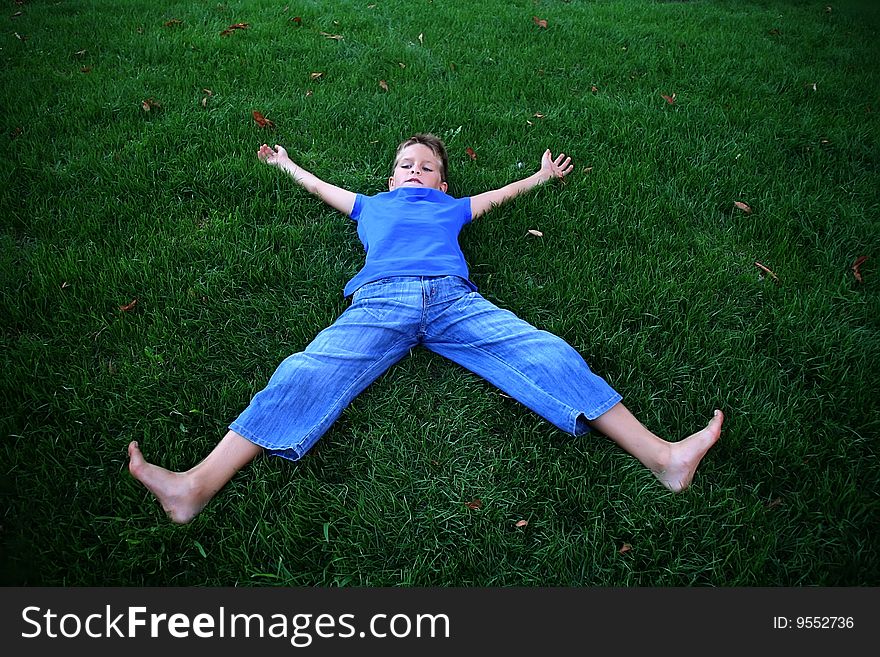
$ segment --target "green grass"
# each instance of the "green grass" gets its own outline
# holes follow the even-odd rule
[[[2,91],[0,277],[2,583],[27,585],[652,586],[878,585],[880,290],[878,12],[866,3],[772,2],[293,2],[103,2],[7,2],[0,42]],[[545,147],[571,154],[578,168],[564,183],[544,187],[481,218],[461,234],[473,279],[486,297],[570,341],[646,425],[673,440],[702,427],[718,406],[728,415],[723,434],[684,495],[668,494],[637,461],[600,436],[570,438],[469,372],[417,350],[366,391],[301,462],[260,459],[238,475],[191,525],[176,527],[127,471],[126,444],[136,438],[149,458],[169,468],[186,469],[203,457],[285,357],[301,349],[346,307],[340,289],[363,263],[355,226],[255,157],[261,142],[285,144],[294,159],[328,181],[364,193],[380,192],[398,140],[428,130],[449,138],[452,195],[465,197],[533,172]],[[273,132],[256,126],[253,109],[277,124]],[[219,31],[240,21],[251,25],[224,38]],[[867,254],[859,284],[849,266]],[[761,275],[755,260],[774,270],[781,284]]]

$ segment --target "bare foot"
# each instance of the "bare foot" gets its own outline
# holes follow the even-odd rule
[[[202,509],[208,500],[201,500],[190,478],[184,473],[173,472],[146,462],[136,442],[132,441],[129,445],[128,450],[130,458],[129,469],[132,475],[140,482],[156,497],[171,520],[176,523],[183,524],[190,522]]]
[[[668,466],[662,470],[654,472],[655,476],[669,489],[674,492],[679,492],[685,489],[690,485],[697,467],[704,456],[719,438],[724,417],[720,410],[716,410],[713,418],[705,428],[678,442],[670,444],[670,458]]]

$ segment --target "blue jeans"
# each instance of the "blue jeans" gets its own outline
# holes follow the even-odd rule
[[[591,370],[581,356],[561,338],[536,328],[483,298],[458,276],[429,277],[407,276],[382,279],[363,285],[353,295],[351,304],[332,325],[320,332],[304,351],[291,355],[282,362],[266,385],[229,428],[273,454],[293,460],[303,457],[355,397],[417,345],[422,345],[478,374],[562,430],[577,436],[590,430],[586,421],[594,419],[621,401],[621,396]]]

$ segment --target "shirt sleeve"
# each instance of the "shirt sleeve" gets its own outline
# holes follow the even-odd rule
[[[462,218],[462,226],[466,225],[472,221],[471,197],[465,197],[458,200],[460,204],[460,210]]]
[[[355,202],[352,210],[349,216],[353,221],[357,222],[363,208],[365,198],[362,194],[358,193],[356,196]]]

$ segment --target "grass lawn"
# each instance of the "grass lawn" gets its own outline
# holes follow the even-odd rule
[[[6,3],[0,40],[0,175],[0,364],[3,368],[0,426],[0,583],[21,585],[424,586],[878,586],[879,580],[880,293],[880,11],[866,2],[496,1],[180,2],[32,1]],[[488,299],[572,343],[647,427],[674,441],[703,427],[718,407],[728,420],[685,494],[670,494],[633,458],[599,435],[570,437],[471,373],[424,350],[416,350],[363,393],[307,456],[298,462],[263,457],[238,474],[191,524],[176,527],[127,471],[126,445],[137,439],[149,460],[182,470],[201,460],[287,355],[301,350],[348,306],[340,290],[364,263],[355,225],[255,157],[260,143],[284,144],[293,159],[328,182],[369,195],[383,190],[396,143],[421,130],[445,137],[450,153],[450,194],[469,197],[536,171],[545,147],[572,155],[576,171],[479,218],[460,235],[472,279]],[[255,110],[275,125],[261,128]]]

